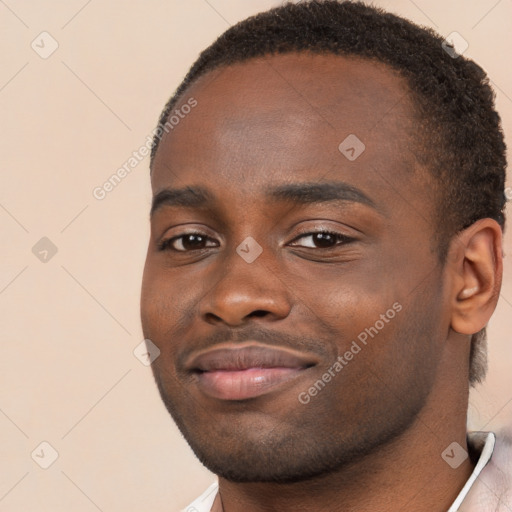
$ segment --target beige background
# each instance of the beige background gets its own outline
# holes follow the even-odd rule
[[[0,0],[1,63],[0,74],[0,116],[3,126],[1,139],[0,218],[2,261],[0,272],[1,343],[0,374],[0,511],[174,511],[184,506],[212,482],[214,477],[198,463],[161,404],[150,370],[132,352],[142,339],[139,317],[139,291],[148,235],[148,214],[151,198],[147,157],[102,202],[91,195],[146,141],[160,110],[200,51],[231,24],[281,2],[268,0],[106,1],[67,0],[40,2]],[[459,1],[393,0],[374,2],[422,24],[430,25],[444,35],[457,31],[470,43],[467,53],[486,69],[497,89],[497,103],[511,147],[512,121],[512,77],[510,70],[512,0]],[[470,427],[489,429],[512,423],[512,385],[510,332],[512,311],[512,270],[508,256],[501,299],[490,327],[490,370],[486,384],[471,394]],[[49,238],[59,251],[44,264],[33,254],[32,247],[43,237]],[[41,52],[51,50],[51,40],[38,34],[46,30],[60,47],[45,60],[30,46],[33,40]],[[35,463],[50,460],[51,450],[40,442],[47,441],[60,455],[47,470]],[[512,240],[509,232],[504,240],[506,253],[511,254]]]

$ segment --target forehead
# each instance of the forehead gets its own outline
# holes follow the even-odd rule
[[[263,112],[275,109],[278,103],[282,104],[316,108],[334,107],[338,105],[347,106],[357,97],[356,106],[375,104],[376,98],[387,103],[381,107],[385,110],[398,102],[408,89],[404,78],[392,68],[378,61],[349,56],[309,53],[290,53],[255,58],[219,68],[202,76],[188,88],[188,93],[209,92],[208,96],[231,111],[247,105],[251,100],[266,99],[262,102],[258,101],[258,110]]]
[[[304,53],[294,53],[253,59],[216,69],[203,75],[185,91],[173,111],[181,115],[180,121],[162,140],[153,165],[152,182],[154,193],[165,187],[177,187],[200,182],[227,193],[236,184],[238,194],[252,194],[263,184],[327,178],[359,183],[362,188],[383,187],[379,175],[392,173],[392,178],[401,186],[409,182],[416,164],[412,150],[415,119],[410,91],[404,79],[396,72],[382,63],[350,57]],[[358,144],[356,151],[364,150],[356,160],[348,160],[339,148],[345,140]],[[184,116],[180,109],[190,98],[194,98],[198,105]]]

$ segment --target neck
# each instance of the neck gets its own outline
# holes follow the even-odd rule
[[[455,441],[467,452],[466,423],[468,386],[461,384],[458,390],[448,387],[444,379],[439,379],[444,385],[436,384],[427,403],[410,428],[398,438],[335,472],[313,479],[289,484],[267,483],[234,483],[219,477],[219,494],[223,512],[304,511],[315,512],[325,511],[334,512],[395,512],[399,510],[413,510],[417,512],[444,512],[450,507],[474,469],[469,457],[454,470],[441,456],[447,447]]]

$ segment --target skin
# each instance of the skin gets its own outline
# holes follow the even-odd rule
[[[432,243],[434,205],[428,171],[415,162],[413,100],[403,79],[385,65],[330,55],[287,54],[252,60],[208,73],[191,85],[176,108],[193,96],[199,104],[162,140],[152,168],[153,196],[165,189],[203,185],[217,198],[210,204],[191,207],[163,205],[153,213],[141,298],[142,331],[162,352],[151,366],[164,403],[199,459],[219,477],[220,491],[215,507],[226,512],[285,511],[446,511],[475,467],[469,458],[454,470],[440,456],[454,440],[465,449],[470,336],[485,326],[495,308],[501,284],[501,228],[491,219],[480,220],[452,239],[446,265],[440,265]],[[318,363],[269,393],[249,400],[225,401],[206,396],[182,364],[188,355],[223,342],[241,343],[248,338],[297,350],[312,357]],[[343,182],[362,191],[375,207],[349,199],[305,204],[270,200],[264,190],[282,184]],[[307,405],[298,400],[349,348],[360,333],[374,324],[396,302],[403,307]],[[337,147],[350,134],[356,134],[367,148],[355,161],[349,161]],[[196,231],[207,237],[194,246],[181,237],[173,246],[188,252],[158,250],[159,241]],[[235,250],[250,235],[264,250],[250,265]],[[330,239],[331,248],[310,234],[322,228],[354,239]],[[465,298],[463,290],[476,287],[477,291]]]

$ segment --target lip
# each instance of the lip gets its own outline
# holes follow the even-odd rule
[[[203,393],[211,397],[223,400],[242,400],[256,397],[275,391],[277,387],[302,375],[304,371],[318,363],[317,358],[289,349],[272,347],[253,342],[245,342],[236,344],[228,343],[222,344],[198,353],[192,356],[185,365],[186,369],[194,374],[197,378],[197,385]]]

